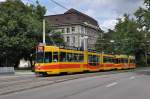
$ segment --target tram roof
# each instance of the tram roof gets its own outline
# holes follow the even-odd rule
[[[114,55],[108,54],[102,54],[102,56],[113,57],[114,57]]]
[[[54,52],[58,52],[59,51],[59,47],[53,46],[44,46],[45,53],[46,52],[53,51]]]
[[[128,55],[115,55],[117,59],[118,58],[128,58]]]

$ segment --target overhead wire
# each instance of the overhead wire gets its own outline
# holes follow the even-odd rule
[[[67,10],[70,10],[68,8],[54,0],[49,0],[51,1],[57,5]]]

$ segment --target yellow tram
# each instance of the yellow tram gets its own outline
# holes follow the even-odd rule
[[[71,73],[82,72],[87,72],[87,71],[91,72],[105,70],[120,69],[124,69],[135,68],[135,60],[134,56],[120,55],[111,55],[99,53],[93,52],[83,51],[60,48],[55,46],[38,46],[36,52],[35,69],[35,73],[44,75],[51,74]]]

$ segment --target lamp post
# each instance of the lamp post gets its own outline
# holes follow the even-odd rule
[[[43,19],[43,44],[46,45],[45,36],[45,19]]]
[[[82,42],[83,40],[83,45],[84,51],[87,51],[88,49],[87,45],[88,47],[87,42],[88,36],[84,36],[80,38],[81,40],[81,44],[82,46]]]
[[[115,47],[114,49],[114,43],[115,41],[114,40],[110,40],[110,43],[112,43],[112,54],[114,54],[115,50],[114,51]]]

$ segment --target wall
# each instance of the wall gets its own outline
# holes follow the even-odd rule
[[[14,68],[15,67],[0,67],[0,74],[14,74],[15,73]]]

